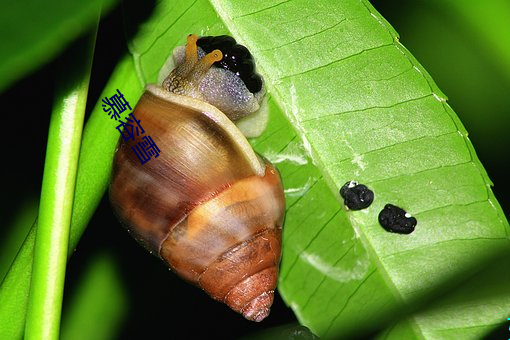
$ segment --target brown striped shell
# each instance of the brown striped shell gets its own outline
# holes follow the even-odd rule
[[[268,315],[276,285],[281,251],[281,234],[285,208],[283,189],[278,171],[269,163],[255,154],[245,138],[232,122],[214,106],[188,96],[173,94],[158,86],[148,86],[134,110],[134,115],[161,151],[159,156],[142,165],[130,147],[136,142],[120,140],[115,154],[110,189],[110,199],[116,215],[138,241],[168,264],[171,269],[186,280],[200,287],[215,299],[221,301],[250,320],[260,321]]]

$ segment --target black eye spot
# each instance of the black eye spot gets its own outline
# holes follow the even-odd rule
[[[223,36],[217,36],[212,38],[211,44],[213,47],[213,49],[218,49],[227,51],[231,50],[234,45],[236,45],[236,43],[235,39],[231,37],[226,35],[221,35]]]
[[[238,61],[236,60],[234,61],[237,68],[240,73],[249,74],[254,74],[254,64],[252,60],[244,60]]]
[[[259,92],[262,88],[262,79],[259,75],[254,73],[248,78],[243,80],[246,86],[250,91],[250,92],[255,93]]]
[[[249,60],[253,59],[252,56],[246,47],[242,45],[236,44],[238,45],[234,45],[230,51],[230,55],[234,56],[232,57],[238,60],[241,59]]]
[[[362,184],[358,184],[358,182],[354,181],[350,181],[345,183],[340,190],[340,194],[343,199],[344,197],[344,204],[351,210],[360,210],[369,207],[373,201],[374,197],[374,193],[369,188]]]
[[[202,46],[207,47],[209,48],[212,42],[214,37],[212,36],[203,36],[205,37],[200,37],[197,42],[197,45],[203,48]]]
[[[220,36],[206,36],[198,39],[197,44],[206,54],[216,49],[222,50],[223,56],[222,60],[214,63],[215,67],[223,68],[232,72],[239,76],[250,92],[255,93],[259,92],[262,88],[262,79],[259,75],[255,73],[255,65],[251,54],[245,46],[237,44],[234,38],[226,35]]]
[[[391,204],[386,204],[383,210],[379,214],[378,218],[379,222],[384,229],[390,232],[398,233],[403,234],[409,234],[413,232],[418,221],[404,210],[398,207]]]

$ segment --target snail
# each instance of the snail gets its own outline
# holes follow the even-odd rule
[[[161,85],[148,85],[136,106],[133,113],[161,151],[158,157],[142,165],[131,150],[134,141],[120,139],[115,152],[109,194],[114,212],[135,239],[167,264],[171,270],[187,281],[200,287],[213,298],[226,304],[249,320],[260,321],[268,315],[274,297],[281,254],[281,236],[285,210],[285,201],[280,175],[275,167],[253,151],[246,138],[233,122],[258,109],[263,93],[262,79],[254,73],[252,57],[246,48],[227,36],[199,38],[189,34],[185,48],[174,51],[175,67]]]

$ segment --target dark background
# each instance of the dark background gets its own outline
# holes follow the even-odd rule
[[[401,41],[424,66],[449,98],[449,103],[460,117],[469,132],[478,155],[495,184],[494,191],[507,216],[510,208],[510,189],[506,171],[508,163],[506,149],[509,144],[510,81],[501,74],[470,29],[436,5],[423,1],[372,1],[373,4],[401,35]],[[187,284],[169,272],[162,262],[151,256],[129,236],[114,217],[107,199],[103,199],[68,266],[64,312],[83,271],[98,252],[114,257],[125,285],[129,304],[126,320],[122,323],[119,339],[162,337],[171,338],[221,337],[225,339],[235,338],[277,325],[296,322],[293,314],[277,294],[270,316],[261,325],[247,321],[223,305],[212,300],[200,290]],[[17,249],[36,214],[42,177],[48,127],[54,90],[54,71],[59,63],[58,58],[29,76],[21,80],[1,95],[3,128],[2,192],[0,240],[7,246],[0,249],[0,257],[14,256],[13,249]],[[91,111],[118,60],[126,52],[123,27],[121,5],[101,20],[93,66],[87,114]],[[29,211],[23,220],[15,220],[19,210]],[[15,232],[5,226],[17,225]]]

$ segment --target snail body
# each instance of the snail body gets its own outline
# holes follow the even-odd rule
[[[281,251],[281,233],[285,208],[283,189],[278,171],[267,161],[257,155],[242,134],[224,112],[204,101],[202,82],[212,64],[222,59],[222,51],[215,50],[198,59],[196,36],[189,36],[184,61],[174,69],[162,86],[149,85],[134,109],[134,116],[141,121],[145,130],[149,132],[161,151],[159,157],[142,165],[130,148],[136,143],[121,138],[115,154],[110,191],[110,199],[115,213],[133,236],[152,253],[158,255],[175,272],[184,279],[200,287],[215,299],[221,301],[250,320],[260,321],[268,315],[276,285]],[[236,103],[233,116],[243,115]]]

